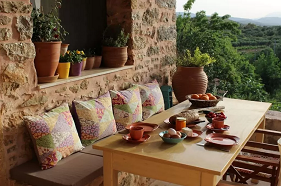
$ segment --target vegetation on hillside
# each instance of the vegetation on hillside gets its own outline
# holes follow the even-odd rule
[[[228,97],[259,101],[270,101],[274,103],[281,102],[281,93],[279,93],[281,89],[281,64],[280,60],[281,58],[281,27],[260,27],[252,24],[244,25],[240,25],[237,23],[229,20],[229,15],[219,17],[217,13],[213,14],[211,17],[207,17],[204,11],[197,12],[195,17],[191,18],[189,12],[195,0],[190,0],[183,6],[186,12],[184,16],[179,16],[177,20],[177,30],[178,34],[177,41],[177,47],[179,55],[183,54],[187,49],[193,51],[198,47],[203,53],[207,53],[217,61],[205,68],[207,74],[209,79],[208,91],[228,91]],[[278,104],[274,104],[273,109],[279,110]]]

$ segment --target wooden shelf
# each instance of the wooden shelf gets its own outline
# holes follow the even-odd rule
[[[67,79],[59,79],[55,82],[51,83],[48,83],[38,84],[39,89],[43,89],[59,85],[64,84],[71,82],[72,82],[89,78],[103,75],[120,71],[130,69],[134,67],[133,65],[130,65],[126,66],[118,68],[101,68],[89,70],[85,70],[81,72],[81,76],[76,76],[70,77]]]

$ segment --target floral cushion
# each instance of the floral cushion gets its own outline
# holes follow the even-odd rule
[[[77,127],[81,132],[80,137],[81,135],[81,140],[83,145],[87,146],[87,145],[91,144],[97,140],[113,134],[117,131],[116,126],[115,120],[113,115],[111,99],[109,92],[106,93],[106,94],[99,97],[99,98],[86,101],[73,101],[74,109],[74,115],[76,115],[78,119],[77,123]]]
[[[43,170],[51,168],[55,166],[61,159],[66,157],[70,155],[75,152],[82,150],[83,147],[80,140],[71,114],[67,102],[61,106],[54,109],[49,112],[44,114],[41,116],[25,116],[24,118],[25,122],[34,144],[36,153],[39,161]]]
[[[117,128],[118,131],[123,129],[128,125],[142,120],[142,109],[140,95],[139,88],[136,86],[133,87],[123,91],[110,91],[111,99],[112,99],[113,111],[116,122]]]
[[[165,107],[162,92],[157,81],[152,81],[154,82],[143,85],[138,85],[140,90],[140,94],[142,103],[142,110],[143,120],[145,120],[157,113],[163,112]]]

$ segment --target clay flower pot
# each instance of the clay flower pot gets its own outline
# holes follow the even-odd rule
[[[87,58],[83,58],[82,61],[83,65],[82,63],[82,71],[85,70]]]
[[[69,76],[70,66],[70,62],[66,62],[68,63],[59,63],[58,67],[57,72],[59,75],[59,79],[67,79]]]
[[[103,58],[103,62],[104,66],[111,68],[122,67],[124,66],[127,61],[128,57],[127,50],[127,46],[125,47],[109,47],[103,46],[102,53]]]
[[[34,42],[35,47],[36,51],[36,56],[34,61],[37,74],[38,77],[50,77],[54,76],[58,66],[59,62],[61,45],[61,41],[57,42]]]
[[[67,52],[69,44],[61,44],[60,56],[61,55],[65,55],[66,51]]]
[[[81,74],[82,67],[83,63],[81,62],[79,63],[77,63],[71,64],[70,75],[71,76],[80,76]]]
[[[203,67],[183,67],[179,66],[178,68],[177,66],[177,70],[173,77],[172,82],[172,86],[176,97],[179,102],[182,102],[186,100],[186,96],[190,94],[205,94],[207,89],[208,79],[206,74],[203,69]]]
[[[102,56],[95,56],[95,59],[93,68],[96,69],[94,68],[99,68],[101,64],[102,58]]]
[[[89,70],[93,68],[95,60],[95,57],[87,57],[86,65],[85,70]]]

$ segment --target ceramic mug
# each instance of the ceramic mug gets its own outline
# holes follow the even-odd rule
[[[130,129],[130,135],[133,140],[139,140],[143,137],[144,129],[143,127],[139,127],[131,126]]]
[[[224,128],[224,119],[218,118],[215,117],[214,119],[213,117],[212,124],[215,129],[219,129]]]

